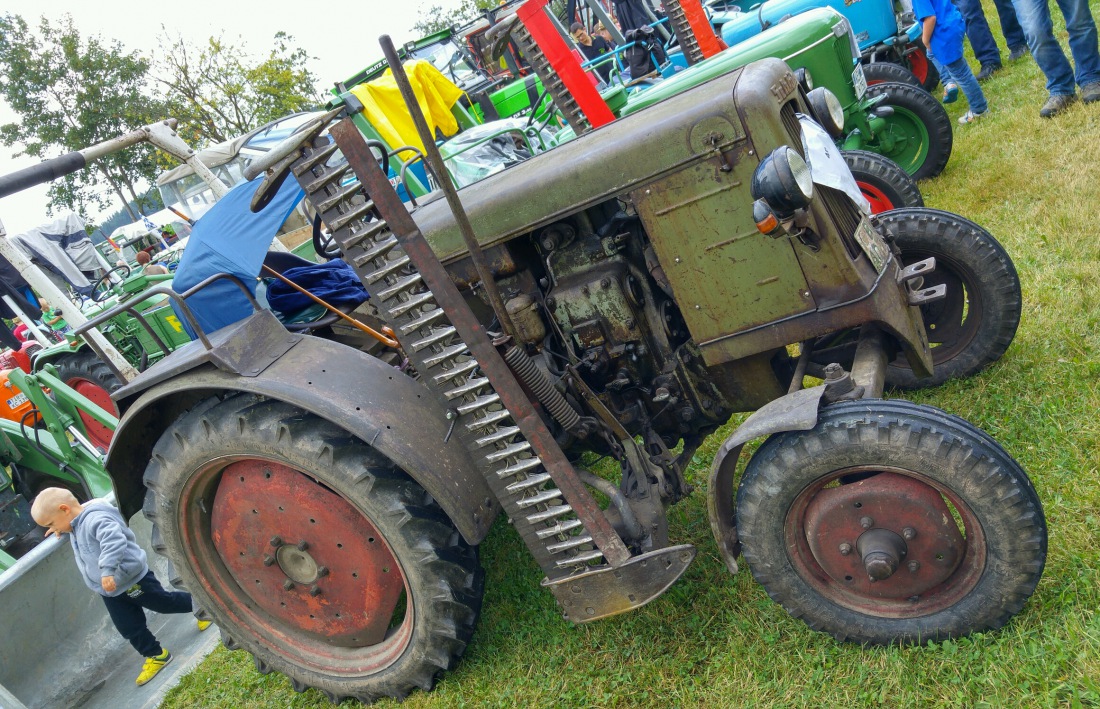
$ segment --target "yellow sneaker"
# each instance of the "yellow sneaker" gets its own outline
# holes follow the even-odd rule
[[[166,650],[163,650],[159,656],[146,658],[142,671],[136,679],[136,684],[139,686],[146,684],[156,676],[174,657]]]
[[[206,630],[212,625],[212,621],[208,620],[197,620],[197,626],[199,631],[201,632]]]

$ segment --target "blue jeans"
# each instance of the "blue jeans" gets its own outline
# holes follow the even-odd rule
[[[933,62],[940,74],[941,80],[945,87],[950,83],[954,83],[959,86],[967,100],[970,110],[976,114],[984,113],[988,108],[988,103],[980,86],[965,58],[961,58],[950,64],[945,65],[929,53],[929,59]]]
[[[1053,33],[1051,13],[1047,0],[1012,0],[1033,56],[1047,79],[1046,87],[1051,95],[1074,95],[1075,84],[1084,85],[1100,81],[1100,50],[1098,46],[1097,26],[1090,12],[1087,0],[1056,0],[1065,19],[1069,37],[1069,45],[1076,67],[1074,71]]]
[[[952,0],[966,21],[966,33],[976,57],[983,67],[991,65],[996,66],[1001,64],[1000,53],[992,34],[980,0]],[[1026,46],[1026,39],[1010,0],[994,0],[1007,46],[1011,49]]]

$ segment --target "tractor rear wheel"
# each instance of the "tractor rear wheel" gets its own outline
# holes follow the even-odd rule
[[[64,355],[51,362],[57,368],[60,379],[80,394],[116,417],[120,415],[118,407],[111,398],[111,394],[122,387],[123,383],[118,379],[108,365],[100,360],[92,351],[83,350]],[[80,412],[80,417],[91,443],[105,451],[109,446],[114,432],[83,412]]]
[[[979,372],[1002,357],[1014,338],[1022,313],[1022,294],[1019,278],[1011,258],[995,238],[979,225],[952,213],[927,208],[896,209],[874,216],[876,222],[899,248],[903,265],[909,265],[932,256],[936,258],[936,270],[924,277],[923,288],[946,284],[947,298],[921,306],[927,336],[932,348],[934,371],[932,378],[917,379],[904,356],[899,356],[887,366],[886,381],[888,386],[905,389],[923,388],[940,384],[951,378],[967,377]]]
[[[748,463],[738,490],[736,519],[744,557],[756,578],[774,600],[813,629],[864,644],[925,643],[1001,627],[1021,609],[1038,584],[1046,559],[1047,533],[1041,503],[1025,472],[992,438],[969,423],[930,407],[899,401],[866,400],[825,407],[814,429],[776,434],[766,441]]]
[[[868,142],[867,148],[889,157],[916,180],[934,176],[942,172],[952,154],[953,136],[951,121],[944,107],[932,96],[921,88],[899,83],[890,82],[868,87],[867,97],[886,95],[878,106],[892,108],[892,114],[884,117],[885,127]]]
[[[842,154],[864,196],[871,204],[872,213],[876,214],[900,207],[924,207],[922,195],[914,180],[892,160],[876,153],[862,150],[844,150]]]
[[[289,677],[295,690],[317,687],[336,703],[349,696],[367,702],[386,696],[402,698],[415,688],[430,690],[438,673],[453,666],[471,638],[483,598],[483,574],[475,547],[467,544],[435,501],[410,477],[362,441],[333,424],[289,404],[246,394],[202,403],[167,429],[156,444],[145,478],[154,528],[186,586],[221,629],[226,647],[250,651],[260,672],[280,671]]]
[[[905,59],[911,72],[916,76],[925,90],[931,92],[935,90],[939,84],[941,78],[935,65],[929,59],[923,48],[918,48],[906,55]]]

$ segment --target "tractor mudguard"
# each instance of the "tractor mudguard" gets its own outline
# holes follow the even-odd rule
[[[714,459],[708,481],[708,514],[711,527],[723,559],[731,573],[738,573],[737,559],[740,549],[736,526],[734,477],[740,453],[745,443],[752,439],[786,431],[812,429],[817,423],[821,398],[825,392],[825,386],[817,386],[788,394],[765,405],[751,415],[723,442]]]
[[[294,336],[294,342],[266,365],[246,368],[247,376],[220,369],[203,348],[190,348],[181,358],[173,354],[116,393],[116,399],[124,413],[115,434],[106,462],[122,512],[128,517],[140,510],[146,492],[142,478],[156,440],[175,419],[199,402],[216,394],[250,392],[296,405],[339,426],[379,451],[411,476],[440,504],[469,544],[478,544],[501,508],[456,436],[445,443],[450,425],[445,410],[427,389],[396,369],[356,349],[314,337]]]

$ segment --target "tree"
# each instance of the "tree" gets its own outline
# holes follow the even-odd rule
[[[58,153],[78,150],[135,129],[164,116],[159,103],[146,91],[149,62],[136,53],[124,53],[121,43],[96,36],[82,38],[68,15],[55,25],[43,18],[35,33],[20,16],[9,14],[0,17],[0,94],[20,117],[19,122],[0,126],[0,140],[7,146],[23,146],[17,154],[46,159]],[[104,184],[130,210],[127,194],[133,202],[141,204],[135,184],[155,178],[157,167],[152,146],[139,146],[93,162],[92,167],[52,182],[48,192],[50,214],[54,208],[68,208],[86,217],[89,206],[106,207]]]
[[[193,45],[179,36],[162,35],[160,39],[161,55],[157,62],[156,80],[168,90],[166,98],[169,114],[180,119],[179,134],[192,145],[222,142],[287,114],[314,108],[321,102],[315,90],[316,77],[306,66],[311,57],[302,48],[293,48],[293,37],[279,31],[275,36],[275,45],[264,60],[249,56],[242,42],[226,42],[222,36],[212,37],[202,46]]]
[[[439,4],[434,4],[426,8],[421,8],[419,18],[412,28],[417,37],[424,37],[449,28],[453,26],[459,26],[479,16],[483,10],[490,9],[496,7],[498,3],[493,0],[463,0],[457,8],[446,10]]]

